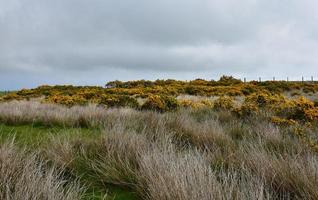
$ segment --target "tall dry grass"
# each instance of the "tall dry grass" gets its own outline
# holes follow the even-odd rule
[[[173,147],[167,151],[154,151],[142,156],[140,163],[141,167],[139,171],[140,184],[139,188],[145,199],[159,200],[164,199],[187,200],[198,199],[202,200],[219,199],[270,199],[270,192],[266,190],[264,182],[261,178],[253,176],[252,174],[246,170],[243,171],[245,172],[229,171],[222,169],[217,172],[213,171],[208,161],[203,154],[197,151],[180,152],[172,151]]]
[[[70,108],[53,105],[47,105],[34,102],[12,102],[0,105],[0,122],[11,124],[30,123],[57,124],[67,126],[94,127],[102,127],[101,134],[90,140],[83,138],[53,138],[43,147],[43,151],[47,158],[57,165],[65,167],[76,176],[85,177],[105,185],[110,184],[134,189],[142,199],[190,200],[203,199],[294,199],[318,199],[318,161],[317,154],[295,136],[291,127],[279,127],[259,116],[247,119],[240,119],[228,112],[208,110],[182,110],[172,113],[159,113],[147,111],[137,111],[125,108],[107,110],[91,105],[87,107],[74,107]]]
[[[301,156],[297,155],[271,155],[259,149],[251,149],[245,154],[247,155],[244,159],[244,165],[253,171],[256,176],[263,176],[265,180],[267,186],[271,188],[271,189],[278,199],[318,199],[318,160],[316,155],[312,155],[310,154]]]
[[[11,125],[24,124],[37,124],[49,126],[56,126],[79,127],[94,127],[102,125],[106,123],[112,123],[117,120],[120,120],[122,116],[132,114],[135,112],[131,109],[106,109],[99,107],[95,105],[81,106],[75,106],[70,108],[65,106],[58,105],[52,104],[43,104],[37,101],[11,101],[11,102],[0,103],[0,122]]]
[[[46,162],[40,160],[38,155],[34,153],[28,153],[24,150],[20,150],[15,147],[13,143],[0,144],[0,199],[5,200],[41,200],[45,199],[50,200],[77,200],[83,197],[84,188],[80,186],[77,182],[68,182],[62,179],[62,172],[59,168],[53,167],[48,167]]]

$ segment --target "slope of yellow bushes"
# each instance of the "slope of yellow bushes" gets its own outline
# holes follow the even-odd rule
[[[164,80],[148,81],[144,80],[123,82],[119,81],[114,81],[107,83],[105,88],[101,87],[63,85],[65,86],[49,86],[45,85],[32,89],[25,89],[7,94],[0,97],[0,101],[25,100],[36,98],[41,98],[43,102],[60,104],[68,106],[83,105],[91,103],[96,104],[103,105],[107,107],[121,107],[126,106],[138,109],[145,109],[156,110],[161,112],[168,111],[173,111],[183,107],[185,108],[189,107],[197,109],[206,108],[221,110],[228,110],[235,113],[239,116],[243,117],[266,112],[272,116],[272,121],[278,124],[287,124],[295,121],[310,122],[318,120],[317,101],[314,102],[301,96],[301,94],[314,93],[318,91],[318,83],[309,83],[278,81],[271,81],[259,82],[253,81],[245,83],[230,76],[222,76],[218,81],[198,79],[192,81]],[[188,99],[177,99],[176,97],[183,95],[204,96],[208,98],[193,101]],[[300,97],[295,99],[288,98],[282,94],[291,91]],[[144,99],[142,106],[136,99]],[[235,97],[241,97],[242,101],[237,101]],[[219,98],[212,100],[211,96]]]

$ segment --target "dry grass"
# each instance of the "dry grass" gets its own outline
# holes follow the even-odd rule
[[[101,127],[101,134],[92,139],[63,137],[53,138],[45,145],[41,147],[46,158],[56,165],[66,168],[74,175],[99,184],[106,188],[108,184],[131,188],[137,192],[141,198],[157,200],[162,199],[168,200],[223,199],[235,200],[252,199],[318,199],[318,157],[310,148],[299,140],[292,132],[292,127],[277,127],[260,116],[247,119],[240,119],[227,112],[218,112],[211,110],[182,110],[172,113],[159,113],[147,111],[137,111],[129,109],[113,109],[107,110],[94,106],[69,108],[60,106],[46,105],[33,102],[13,102],[0,105],[0,122],[11,124],[31,123],[56,124],[66,126],[95,127]],[[32,156],[26,160],[18,156],[0,169],[5,170],[16,162],[22,162],[24,166],[28,166],[30,173],[37,174],[36,161]],[[50,187],[54,189],[54,193],[72,196],[74,190],[63,191],[60,186]],[[53,172],[49,171],[39,178],[35,177],[38,182],[53,176]],[[50,184],[56,183],[57,178],[52,180]],[[311,132],[315,131],[317,127],[312,127]],[[78,186],[68,188],[75,188],[75,192]],[[29,187],[34,187],[31,183]]]
[[[80,187],[77,182],[66,183],[62,178],[62,171],[55,167],[47,167],[45,162],[40,160],[37,154],[28,154],[23,150],[19,150],[11,143],[10,143],[0,145],[0,199],[5,200],[41,200],[45,199],[50,200],[75,200],[80,199],[83,195],[84,188]]]
[[[102,125],[106,123],[111,123],[121,119],[121,117],[134,112],[132,109],[109,109],[105,110],[103,107],[99,107],[95,105],[84,106],[75,106],[70,108],[63,106],[51,104],[42,104],[36,101],[13,101],[9,102],[0,104],[0,122],[7,124],[15,125],[20,124],[30,124],[50,126],[56,126],[79,127],[94,127]]]
[[[138,160],[140,155],[148,151],[148,147],[149,145],[144,136],[135,134],[133,133],[111,132],[104,135],[101,142],[96,145],[95,152],[91,155],[85,155],[85,162],[88,164],[87,169],[91,171],[95,177],[99,177],[99,180],[105,183],[109,183],[117,185],[127,186],[132,187],[136,182],[136,172],[139,166]]]
[[[268,199],[270,196],[269,192],[265,189],[264,181],[260,178],[254,176],[246,170],[242,170],[241,172],[221,170],[217,172],[213,171],[205,155],[197,151],[177,152],[171,148],[170,148],[162,151],[158,150],[153,151],[148,154],[142,156],[141,161],[141,166],[139,174],[140,182],[140,189],[145,199],[159,200],[164,199],[187,200],[198,199],[202,200],[219,199]]]
[[[225,147],[228,150],[232,150],[234,143],[231,137],[227,134],[225,132],[223,128],[219,122],[215,119],[206,119],[199,122],[194,119],[190,117],[186,113],[182,114],[178,113],[180,114],[176,114],[167,122],[169,127],[177,138],[177,139],[190,144],[196,147],[201,149],[210,148],[217,146],[221,148]]]
[[[318,199],[318,178],[318,161],[316,156],[312,155],[308,155],[300,157],[295,155],[293,156],[279,156],[279,157],[270,155],[266,152],[255,149],[250,149],[249,153],[245,153],[249,155],[244,158],[244,164],[257,174],[259,176],[264,176],[266,183],[272,190],[276,196],[276,198],[283,199]]]

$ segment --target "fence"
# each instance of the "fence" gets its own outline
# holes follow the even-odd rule
[[[294,79],[293,80],[288,77],[285,78],[287,79],[277,79],[275,76],[270,79],[266,78],[268,79],[263,79],[262,77],[258,77],[258,81],[258,82],[271,81],[279,81],[294,82],[311,83],[309,82],[314,83],[318,81],[318,79],[316,80],[312,75],[308,80],[308,76],[307,78],[303,76],[302,76],[300,80]],[[246,77],[243,78],[244,83],[248,82]],[[250,81],[256,81],[257,79],[256,80],[251,79]]]

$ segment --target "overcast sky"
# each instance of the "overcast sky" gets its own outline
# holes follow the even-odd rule
[[[196,78],[217,79],[221,74],[233,75],[241,78],[256,79],[260,76],[269,79],[274,76],[283,79],[287,77],[298,79],[302,76],[318,78],[318,0],[156,0],[0,0],[0,90],[36,87],[42,84],[103,85],[109,80],[156,79],[192,79]]]

